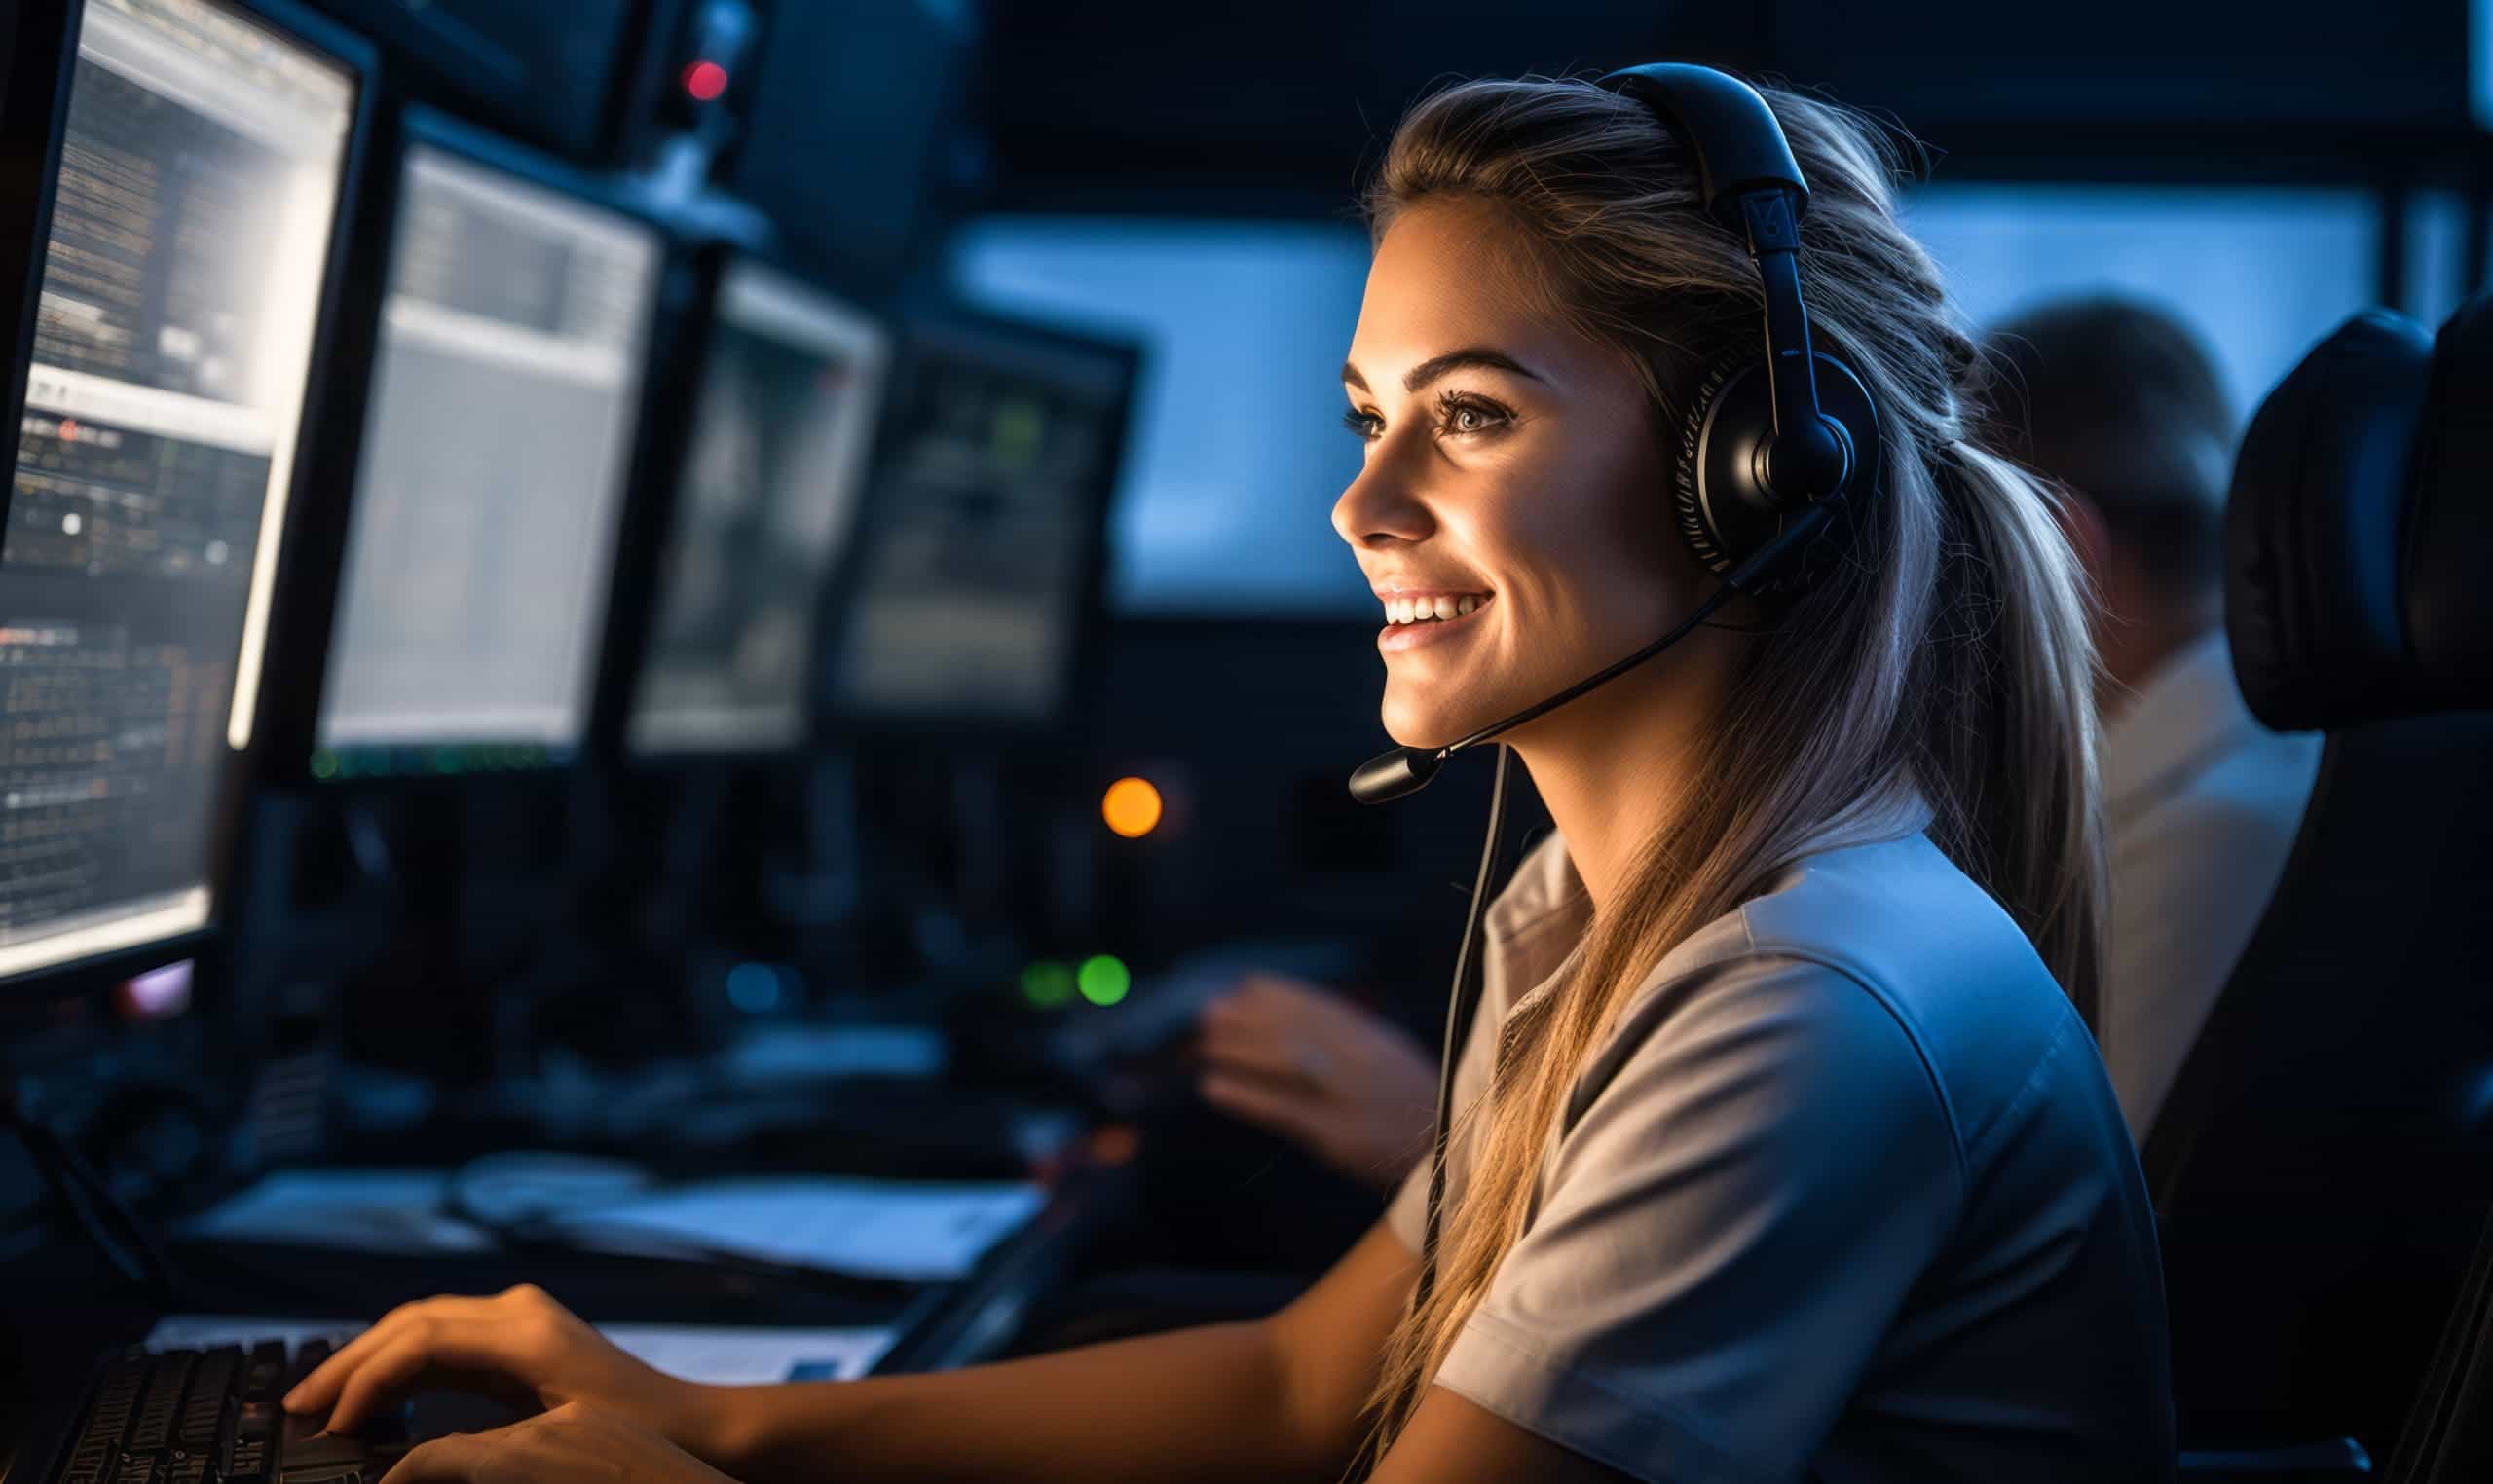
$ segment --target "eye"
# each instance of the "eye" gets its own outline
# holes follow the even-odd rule
[[[1448,390],[1440,395],[1438,402],[1439,425],[1442,431],[1456,435],[1470,436],[1495,431],[1511,423],[1513,414],[1507,408],[1474,393]]]
[[[1345,411],[1342,421],[1345,427],[1365,441],[1371,441],[1382,434],[1384,421],[1374,413],[1356,408]]]

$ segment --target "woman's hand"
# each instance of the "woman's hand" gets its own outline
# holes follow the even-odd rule
[[[475,1434],[458,1434],[428,1441],[408,1451],[384,1478],[383,1484],[567,1484],[568,1480],[607,1484],[729,1484],[726,1476],[683,1451],[660,1434],[612,1410],[574,1402],[502,1428]]]
[[[525,1284],[490,1298],[442,1297],[400,1306],[329,1357],[283,1398],[286,1411],[310,1416],[327,1412],[327,1431],[351,1432],[389,1401],[415,1391],[445,1386],[491,1395],[522,1407],[559,1408],[579,1403],[641,1420],[683,1447],[700,1448],[711,1390],[664,1375],[621,1351],[538,1288]]]
[[[1202,1012],[1203,1095],[1213,1104],[1289,1138],[1353,1177],[1390,1189],[1426,1150],[1434,1118],[1436,1069],[1433,1058],[1397,1028],[1321,986],[1271,975],[1251,975]]]

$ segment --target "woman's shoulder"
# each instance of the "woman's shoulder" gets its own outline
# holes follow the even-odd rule
[[[1708,983],[1741,1000],[1738,983],[1769,975],[1830,1004],[1825,1024],[1852,1023],[1859,1053],[1882,1046],[1924,1078],[1968,1155],[2040,1081],[2070,1084],[2054,1100],[2086,1104],[2108,1099],[2083,1022],[2013,919],[1920,832],[1805,855],[1765,892],[1688,940],[1657,965],[1647,986],[1657,1007]],[[1894,1025],[1895,1035],[1861,1038],[1858,1025],[1865,1015]],[[1648,1028],[1670,1038],[1668,1014],[1648,1020]],[[1792,1008],[1752,1001],[1759,1013],[1788,1015]]]

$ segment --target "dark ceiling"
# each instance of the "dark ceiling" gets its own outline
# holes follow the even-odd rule
[[[1813,0],[1744,4],[1620,3],[1617,0],[1272,0],[1254,5],[991,0],[971,102],[986,203],[1002,208],[1148,210],[1320,209],[1343,202],[1406,101],[1451,76],[1595,70],[1658,57],[1706,61],[1787,78],[1899,118],[1943,153],[1948,174],[2370,178],[2410,168],[2445,173],[2474,153],[2468,104],[2466,10],[2458,0],[2400,0],[2358,6],[2335,0],[2098,0],[2080,6],[2027,7],[1957,0],[1880,5]]]

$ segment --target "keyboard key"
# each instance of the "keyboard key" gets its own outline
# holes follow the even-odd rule
[[[186,1387],[199,1356],[197,1352],[177,1351],[159,1355],[151,1371],[125,1449],[132,1454],[153,1455],[168,1446]]]
[[[275,1402],[281,1396],[287,1362],[286,1349],[280,1341],[267,1341],[255,1346],[249,1355],[242,1391],[242,1400]]]
[[[254,1435],[237,1435],[219,1457],[217,1472],[228,1484],[255,1484],[266,1479],[269,1472],[270,1441],[266,1432]]]
[[[112,1363],[98,1383],[94,1405],[81,1433],[81,1446],[101,1445],[108,1455],[117,1455],[147,1376],[148,1360],[142,1356],[127,1356]]]
[[[300,1474],[324,1472],[333,1473],[360,1466],[369,1456],[369,1447],[362,1438],[316,1431],[301,1438],[289,1437],[282,1448],[280,1474],[290,1481]]]
[[[239,1347],[228,1347],[203,1354],[184,1404],[176,1438],[182,1448],[202,1454],[214,1446],[224,1413],[232,1404],[231,1393],[238,1380],[242,1357]]]

